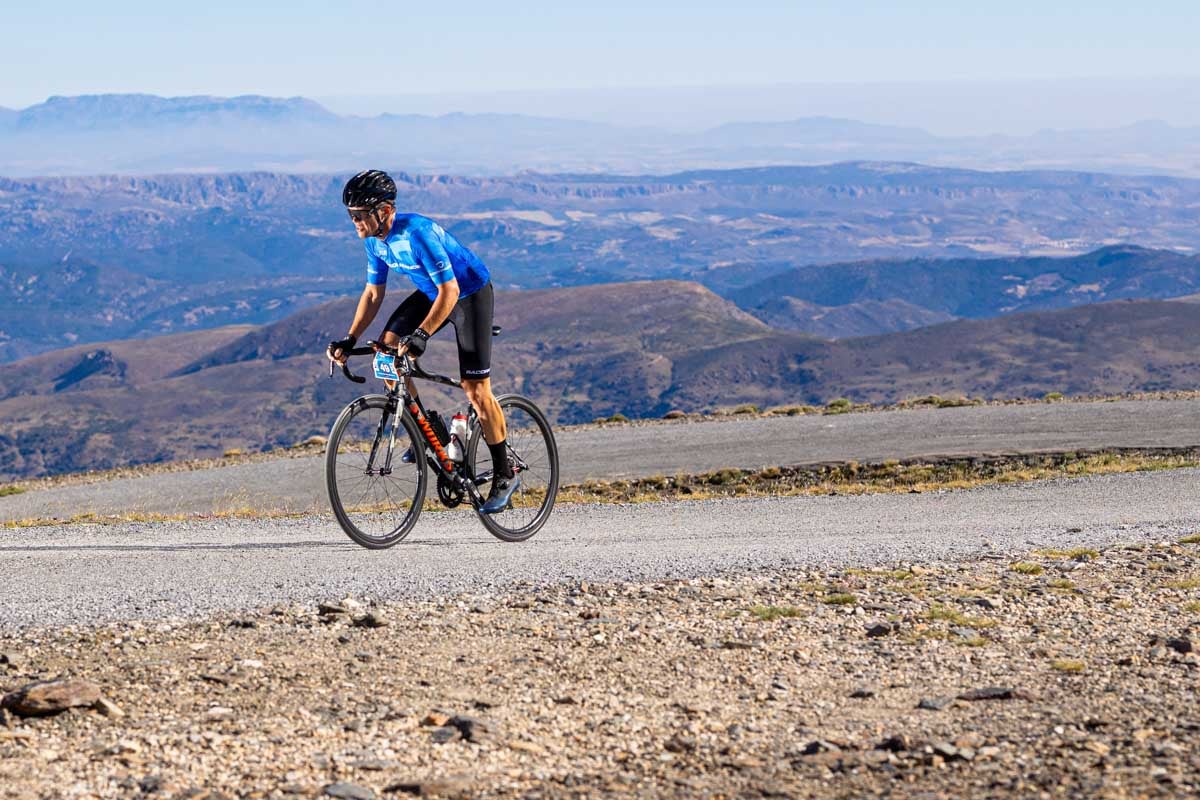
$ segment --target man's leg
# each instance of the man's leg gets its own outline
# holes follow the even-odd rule
[[[471,404],[475,409],[483,429],[485,441],[490,445],[501,443],[507,439],[506,422],[501,409],[492,391],[490,377],[480,379],[466,380],[462,381],[463,388]]]
[[[520,477],[514,474],[507,455],[507,426],[502,410],[493,394],[490,382],[494,293],[490,283],[472,295],[460,300],[449,320],[455,326],[463,389],[479,417],[493,465],[493,479],[488,498],[482,510],[486,513],[498,513],[507,507],[510,499],[521,483]]]

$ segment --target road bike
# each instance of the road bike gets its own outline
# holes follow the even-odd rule
[[[424,371],[416,359],[375,341],[346,352],[348,357],[372,355],[375,375],[386,383],[386,394],[366,394],[350,402],[334,421],[325,450],[325,476],[329,502],[340,526],[353,541],[369,549],[389,548],[404,539],[413,528],[425,504],[430,476],[436,477],[437,500],[448,509],[469,501],[487,531],[507,542],[525,541],[542,528],[551,514],[559,486],[558,450],[550,424],[535,402],[516,393],[496,396],[507,423],[507,456],[521,483],[505,510],[487,515],[482,509],[493,472],[491,458],[475,408],[468,410],[466,441],[458,443],[459,461],[455,458],[444,423],[409,392],[405,378],[414,378],[461,389],[461,381]],[[367,380],[350,372],[348,359],[341,370],[349,380],[362,384]]]

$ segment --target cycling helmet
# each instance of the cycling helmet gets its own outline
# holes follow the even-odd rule
[[[342,196],[342,202],[346,207],[369,208],[384,202],[394,202],[397,195],[396,185],[393,179],[385,172],[378,170],[366,170],[352,177],[345,185]]]

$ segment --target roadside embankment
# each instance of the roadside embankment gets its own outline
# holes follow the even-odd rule
[[[1200,713],[1194,693],[1200,643],[1200,537],[1178,543],[1034,551],[1011,557],[853,569],[763,569],[757,575],[648,583],[572,584],[390,603],[366,603],[340,598],[186,622],[119,623],[0,634],[0,688],[10,691],[0,723],[0,797],[111,797],[143,792],[169,797],[298,796],[602,797],[631,795],[847,797],[894,791],[938,797],[1062,795],[1117,797],[1179,796],[1200,791]],[[48,690],[27,685],[64,676],[85,681],[58,695],[82,706],[50,716],[27,716],[17,706]]]

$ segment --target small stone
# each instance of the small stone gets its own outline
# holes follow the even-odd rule
[[[950,705],[955,699],[951,697],[928,697],[920,700],[917,706],[918,709],[939,711],[944,709]]]
[[[889,635],[893,632],[893,627],[890,623],[879,622],[871,625],[866,628],[866,634],[868,638],[877,638]]]
[[[108,717],[115,718],[119,718],[124,716],[124,712],[116,705],[105,698],[100,697],[93,706],[95,710]]]
[[[162,777],[158,775],[150,775],[143,778],[138,782],[138,786],[144,794],[152,794],[160,792],[164,790],[166,783]]]
[[[1005,700],[1017,698],[1021,696],[1020,692],[1011,688],[1005,687],[983,687],[985,688],[976,689],[961,693],[956,698],[968,701],[997,700]]]
[[[806,745],[801,751],[801,754],[806,756],[819,754],[825,752],[833,752],[842,749],[835,744],[826,740],[814,740]]]
[[[414,781],[403,781],[392,784],[385,788],[385,792],[389,794],[404,794],[417,797],[462,796],[467,792],[468,786],[465,781],[448,779],[440,779],[436,780]]]
[[[462,715],[458,715],[451,718],[448,723],[460,731],[464,739],[473,743],[479,743],[489,737],[494,731],[490,723],[478,718]]]
[[[849,696],[851,699],[867,699],[875,697],[875,692],[869,689],[864,688],[860,688],[853,691]]]
[[[976,749],[980,747],[985,741],[983,736],[976,732],[969,732],[960,736],[953,741],[953,744],[961,749],[964,748],[971,748]]]
[[[892,752],[901,752],[911,750],[911,742],[907,736],[903,734],[897,734],[889,737],[885,739],[876,746],[876,749]]]
[[[1179,653],[1184,654],[1192,653],[1194,648],[1192,641],[1188,638],[1181,637],[1177,638],[1170,638],[1166,640],[1167,647]]]
[[[95,684],[81,679],[64,679],[60,680],[38,682],[29,684],[0,698],[0,707],[7,709],[20,716],[45,716],[60,713],[70,708],[94,706],[101,696],[99,687]]]
[[[663,746],[668,752],[677,753],[689,753],[694,751],[697,745],[694,739],[687,737],[678,735],[674,735],[665,742]]]
[[[433,742],[437,744],[444,744],[460,738],[462,735],[460,731],[457,727],[448,725],[440,727],[434,729],[431,736]]]
[[[341,800],[374,800],[375,796],[374,792],[368,788],[362,787],[355,784],[344,782],[340,782],[326,785],[323,791],[324,796],[338,798]]]
[[[219,706],[212,706],[206,713],[206,718],[212,721],[218,721],[232,719],[235,713],[232,708]]]
[[[959,756],[959,749],[949,742],[944,741],[940,741],[931,746],[934,753],[941,756],[947,760],[956,760]]]
[[[955,627],[950,630],[951,634],[956,637],[969,640],[977,638],[977,633],[973,628],[959,627]]]
[[[16,653],[12,651],[2,651],[0,654],[0,667],[5,667],[7,671],[14,672],[19,669],[22,663],[20,656]]]
[[[751,650],[761,648],[763,643],[758,640],[753,641],[733,640],[724,640],[721,645],[722,649],[733,650]]]
[[[431,711],[419,722],[423,726],[441,727],[450,723],[451,715],[438,711]]]
[[[389,620],[380,612],[376,610],[373,610],[354,621],[354,626],[372,629],[385,627],[389,624]]]

